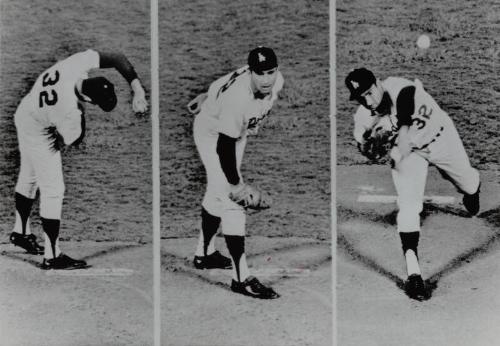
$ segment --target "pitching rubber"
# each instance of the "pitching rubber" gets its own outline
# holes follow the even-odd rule
[[[384,203],[382,204],[389,203],[396,203],[397,199],[397,196],[389,195],[371,195],[363,194],[359,195],[357,201],[361,203]],[[428,203],[441,204],[456,204],[456,198],[452,196],[446,196],[432,195],[430,196],[424,196],[424,202]]]

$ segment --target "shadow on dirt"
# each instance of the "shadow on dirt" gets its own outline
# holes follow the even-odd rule
[[[388,214],[382,215],[376,210],[356,210],[337,205],[338,226],[339,225],[344,222],[354,219],[361,219],[377,223],[385,224],[390,225],[396,225],[397,210],[392,211]]]
[[[477,246],[468,250],[457,256],[445,265],[439,270],[434,274],[429,277],[428,281],[437,283],[441,278],[455,271],[468,263],[470,263],[475,259],[486,254],[491,251],[494,247],[498,245],[500,238],[500,229],[498,229],[487,239],[482,243]]]
[[[19,251],[12,252],[4,250],[0,253],[0,255],[22,262],[25,262],[37,268],[40,268],[41,263],[43,256],[30,255],[26,253]],[[87,261],[91,259],[95,259],[103,256],[117,253],[125,250],[142,246],[142,244],[128,244],[126,245],[120,245],[112,246],[106,249],[98,251],[92,254],[85,256],[81,257],[80,259]]]
[[[167,271],[196,278],[207,284],[214,285],[224,289],[230,291],[230,287],[229,283],[223,283],[217,278],[211,279],[205,275],[205,270],[201,270],[195,269],[190,258],[183,257],[162,250],[161,265]],[[254,253],[246,258],[251,259],[255,257],[288,251],[294,249],[302,249],[313,246],[319,243],[309,243],[307,244],[297,244],[280,247],[275,247],[267,251],[263,252]],[[330,265],[332,261],[332,255],[322,257],[313,263],[308,264],[307,269],[311,271],[317,270],[326,265]],[[292,275],[282,274],[273,279],[265,279],[266,283],[272,285],[295,277]]]
[[[129,244],[125,245],[118,245],[96,252],[93,254],[86,256],[82,257],[83,260],[86,260],[93,259],[107,255],[113,254],[126,250],[142,246],[144,244]]]
[[[2,251],[0,254],[2,256],[4,256],[21,262],[25,262],[35,267],[39,268],[41,263],[42,256],[38,257],[35,255],[30,255],[19,252],[12,252]],[[36,260],[33,258],[40,258],[40,260]]]
[[[499,228],[500,226],[500,207],[496,207],[498,208],[491,209],[491,210],[480,213],[478,217],[482,218],[493,226]]]
[[[161,266],[168,271],[187,276],[195,277],[205,283],[212,285],[217,286],[226,290],[230,291],[230,285],[219,281],[208,278],[201,274],[205,271],[197,271],[193,266],[190,260],[184,257],[179,256],[162,251],[161,260]]]
[[[429,277],[425,282],[425,286],[426,296],[416,300],[421,301],[430,299],[434,290],[437,289],[439,280],[448,275],[479,257],[485,255],[498,245],[500,238],[500,229],[497,229],[490,237],[480,244],[465,251],[451,260],[440,269]],[[342,249],[354,260],[394,282],[398,288],[402,290],[408,295],[405,289],[405,281],[381,266],[374,260],[362,254],[340,233],[337,237],[337,246]],[[452,207],[445,207],[433,204],[425,204],[424,209],[421,215],[422,219],[432,214],[438,213],[442,213],[454,215],[462,217],[469,217],[468,212]],[[480,213],[478,217],[490,224],[495,228],[498,228],[500,224],[500,207]],[[377,222],[395,224],[395,219],[396,211],[386,215],[375,215],[374,212],[362,214],[371,216],[370,221]],[[354,213],[354,211],[344,208],[338,208],[343,210],[343,212]],[[358,219],[360,215],[358,212]]]
[[[396,275],[384,268],[373,259],[360,253],[342,234],[338,234],[337,239],[337,247],[341,248],[354,260],[360,263],[366,267],[380,274],[390,280],[394,282],[396,286],[404,290],[404,281]]]
[[[429,300],[432,296],[433,291],[437,288],[437,279],[432,278],[425,280],[424,294],[416,297],[407,292],[406,285],[406,281],[384,268],[373,259],[367,256],[362,254],[357,250],[354,247],[343,235],[339,234],[337,238],[337,246],[341,248],[354,260],[360,263],[367,268],[380,274],[391,281],[412,300],[422,301]]]
[[[398,211],[396,209],[386,214],[381,215],[377,210],[356,210],[337,205],[338,224],[354,219],[362,219],[377,223],[396,226],[397,222],[396,220]],[[441,213],[465,218],[469,218],[471,217],[465,209],[452,206],[446,206],[430,203],[424,203],[422,212],[420,214],[421,220],[422,222],[428,217],[434,214]],[[495,227],[500,227],[500,207],[499,207],[480,213],[477,217],[486,221]]]

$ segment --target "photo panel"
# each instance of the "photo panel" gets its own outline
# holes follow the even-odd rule
[[[341,1],[336,1],[337,170],[337,325],[337,345],[443,345],[498,345],[499,302],[496,297],[500,276],[498,243],[500,191],[497,145],[499,134],[498,66],[499,50],[498,26],[500,21],[498,1],[487,1],[476,4],[466,1],[415,2],[409,1]]]
[[[329,1],[219,1],[167,1],[159,3],[161,151],[162,279],[161,319],[162,345],[332,345],[332,268],[329,76]]]
[[[148,111],[150,80],[150,7],[148,1],[5,1],[0,2],[0,88],[1,92],[0,121],[2,144],[0,148],[0,215],[3,221],[0,227],[0,267],[2,279],[0,283],[0,345],[151,345],[153,341],[153,294],[151,200],[151,127]]]

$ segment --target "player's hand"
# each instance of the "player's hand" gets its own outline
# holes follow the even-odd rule
[[[138,114],[144,114],[147,112],[148,108],[148,103],[145,97],[144,96],[140,96],[134,95],[133,101],[132,103],[133,111]]]
[[[203,102],[207,99],[208,95],[207,93],[202,93],[188,103],[187,107],[189,112],[192,114],[196,114],[201,110],[201,106]]]
[[[133,91],[133,95],[132,106],[134,112],[141,115],[146,113],[148,109],[148,103],[146,99],[146,95],[144,90],[139,80],[135,79],[136,80],[132,81],[131,86]]]
[[[396,146],[392,148],[390,152],[390,164],[392,169],[398,170],[399,166],[400,163],[403,158],[403,157],[398,147]]]
[[[270,197],[257,189],[251,186],[244,183],[240,183],[239,185],[233,186],[232,185],[229,197],[232,201],[245,208],[257,210],[267,209],[270,208],[271,202]]]

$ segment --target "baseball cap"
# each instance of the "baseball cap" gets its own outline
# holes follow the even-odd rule
[[[345,80],[346,87],[348,88],[351,94],[349,99],[352,100],[357,99],[360,95],[369,89],[376,81],[374,74],[369,70],[365,68],[359,68],[350,71]]]
[[[251,71],[257,72],[261,72],[272,69],[278,66],[277,58],[273,50],[270,48],[260,46],[252,50],[251,50],[248,56],[248,65]]]
[[[111,82],[104,77],[94,77],[86,79],[82,82],[82,93],[87,96],[104,111],[109,112],[115,108],[117,101],[114,86]]]

